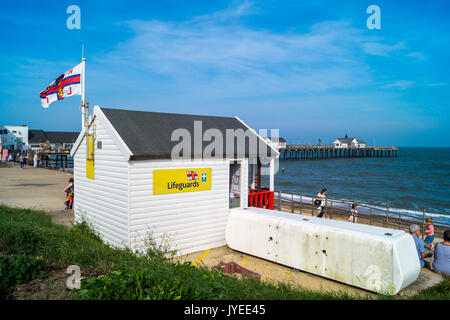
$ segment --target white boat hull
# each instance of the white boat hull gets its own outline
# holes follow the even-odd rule
[[[389,294],[395,294],[412,283],[418,278],[420,271],[420,264],[414,241],[411,235],[399,230],[378,227],[332,220],[322,219],[314,217],[256,208],[230,210],[226,231],[226,237],[227,245],[232,249],[275,262],[284,265],[378,293]]]

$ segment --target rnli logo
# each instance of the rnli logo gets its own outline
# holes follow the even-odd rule
[[[199,179],[198,175],[196,171],[186,171],[188,181],[198,180]]]
[[[64,96],[63,91],[63,87],[62,81],[64,77],[64,75],[60,75],[57,79],[54,85],[58,87],[58,95],[59,99],[63,99]]]

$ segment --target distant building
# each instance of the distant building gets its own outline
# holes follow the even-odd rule
[[[14,126],[5,125],[0,127],[1,147],[3,149],[9,149],[10,151],[19,149],[24,151],[28,150],[28,128],[26,125]]]
[[[70,151],[80,132],[57,132],[38,130],[30,130],[29,138],[29,142],[31,150],[38,152],[44,149],[48,149],[56,151],[66,150]]]
[[[366,146],[366,142],[362,140],[359,140],[355,138],[348,138],[347,134],[344,138],[339,138],[337,139],[333,142],[335,147],[338,148],[365,148]]]
[[[28,135],[29,141],[29,146],[31,150],[36,152],[41,150],[47,142],[47,139],[44,131],[42,130],[29,130],[29,137]]]
[[[265,142],[270,143],[273,147],[277,149],[284,148],[286,147],[287,143],[287,141],[283,138],[282,137],[276,138],[275,137],[271,138],[270,137],[266,137],[264,138]]]
[[[15,126],[4,126],[0,126],[1,148],[4,149],[8,149],[11,151],[19,149],[25,151],[31,150],[37,152],[41,151],[45,149],[57,151],[66,150],[70,151],[80,132],[57,132],[38,130],[29,130],[27,125]]]

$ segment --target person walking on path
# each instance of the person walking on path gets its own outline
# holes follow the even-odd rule
[[[436,244],[434,254],[435,257],[432,266],[434,271],[450,276],[450,228],[444,232],[444,241]]]
[[[426,237],[424,241],[425,244],[430,247],[431,250],[433,250],[434,232],[434,225],[432,224],[433,220],[433,217],[430,217],[425,220],[427,224],[425,228]]]
[[[22,168],[24,168],[25,160],[23,155],[22,154],[19,156],[20,168],[24,169]]]
[[[358,215],[357,208],[358,204],[357,203],[353,203],[351,207],[351,213],[348,219],[346,220],[349,222],[357,223],[357,213]]]
[[[34,168],[37,168],[38,164],[38,157],[37,153],[35,153],[33,159],[33,164]]]
[[[325,188],[323,188],[316,196],[314,204],[318,206],[317,211],[318,209],[319,213],[317,216],[318,218],[322,218],[324,214],[324,210],[326,203],[326,197],[327,189]]]
[[[426,258],[432,257],[433,253],[425,254],[424,251],[424,242],[420,237],[420,227],[416,224],[411,224],[409,228],[410,233],[412,236],[416,246],[416,251],[417,249],[420,264],[421,268],[428,267],[429,269],[429,263],[423,259]]]

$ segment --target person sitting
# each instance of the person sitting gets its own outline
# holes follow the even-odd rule
[[[425,267],[429,268],[430,266],[428,262],[423,259],[426,258],[432,257],[432,253],[426,254],[424,252],[424,241],[420,238],[421,230],[420,232],[420,227],[416,224],[411,224],[409,228],[410,233],[413,237],[413,239],[415,243],[418,254],[420,264],[421,268]]]
[[[425,228],[426,237],[424,241],[424,242],[429,248],[433,250],[434,232],[433,217],[430,217],[425,220],[427,223],[426,227]]]
[[[434,254],[434,260],[432,266],[434,271],[441,273],[441,274],[450,275],[450,228],[444,232],[444,241],[436,244]]]

